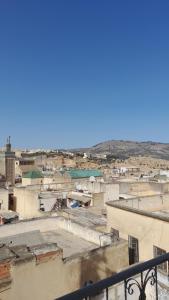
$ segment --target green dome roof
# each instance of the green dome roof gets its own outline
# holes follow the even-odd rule
[[[23,178],[28,178],[32,179],[43,178],[43,176],[41,172],[39,171],[32,171],[25,173],[23,176]]]
[[[88,169],[71,169],[73,170],[69,170],[67,173],[71,176],[70,177],[75,179],[78,178],[88,178],[92,176],[95,177],[102,177],[103,175],[101,171],[100,170],[90,169],[92,170]]]

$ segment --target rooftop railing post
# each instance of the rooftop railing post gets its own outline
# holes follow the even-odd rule
[[[124,290],[125,300],[127,300],[127,283],[125,279],[124,281]]]
[[[106,288],[106,300],[108,300],[108,288]]]
[[[156,300],[158,300],[158,284],[157,271],[157,266],[155,266],[155,271],[156,283],[155,281],[156,289]]]

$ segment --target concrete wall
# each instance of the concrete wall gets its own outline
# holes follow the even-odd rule
[[[93,193],[92,196],[92,206],[102,208],[104,208],[104,202],[105,204],[104,199],[104,193],[102,192],[100,193]]]
[[[112,242],[112,240],[110,236],[106,235],[101,232],[97,231],[87,227],[85,227],[71,220],[60,217],[60,218],[58,217],[56,223],[58,227],[63,229],[76,235],[90,242],[94,243],[99,246],[101,246],[110,245]]]
[[[57,183],[62,183],[64,184],[69,183],[71,182],[71,178],[69,176],[65,175],[57,174],[57,173],[52,176],[53,177],[46,176],[44,177],[43,182],[44,184]]]
[[[167,183],[162,183],[163,187],[163,193],[168,193],[169,191],[169,182],[165,182]]]
[[[86,188],[92,193],[104,193],[104,203],[111,200],[118,200],[119,198],[119,184],[112,183],[100,182],[94,182],[92,183],[88,181],[85,184]]]
[[[22,178],[22,184],[23,186],[34,185],[39,184],[43,184],[43,178],[34,178],[36,179],[28,178]]]
[[[52,184],[53,182],[56,183],[69,183],[71,182],[71,178],[66,174],[62,174],[59,172],[54,173],[54,171],[52,176],[48,175],[44,175],[44,178],[30,179],[32,178],[24,178],[22,179],[23,185],[28,185],[41,184],[41,180],[43,184]],[[16,171],[17,169],[17,174],[20,174],[24,172],[34,170],[38,170],[37,166],[35,165],[27,165],[18,166],[20,165],[15,165]]]
[[[14,196],[17,198],[16,203],[16,210],[19,214],[21,219],[22,218],[32,218],[40,216],[44,215],[43,214],[43,212],[39,211],[40,207],[40,199],[38,199],[38,195],[41,191],[45,191],[49,188],[51,187],[53,189],[60,191],[61,194],[66,189],[67,191],[72,189],[72,183],[62,184],[64,183],[53,183],[51,184],[42,185],[36,184],[38,185],[32,185],[14,188]]]
[[[72,182],[64,183],[57,183],[48,181],[48,183],[42,185],[42,184],[29,185],[29,187],[27,188],[35,190],[36,189],[40,191],[45,191],[49,189],[54,190],[61,191],[59,192],[63,191],[67,191],[75,189],[74,188],[74,184]]]
[[[9,205],[8,200],[8,190],[2,189],[0,189],[0,198],[1,210],[3,211],[7,211],[8,209],[8,203]]]
[[[14,195],[16,198],[16,210],[18,214],[19,212],[19,217],[20,219],[24,219],[42,216],[42,212],[40,212],[40,199],[38,199],[38,196],[39,192],[37,191],[28,189],[23,187],[24,188],[15,188],[14,191]]]
[[[120,194],[124,194],[139,195],[139,194],[142,195],[143,193],[149,195],[163,193],[165,189],[166,192],[166,189],[165,184],[161,183],[151,182],[124,182],[122,181],[120,182],[119,183]]]
[[[111,227],[120,231],[120,237],[128,240],[129,235],[134,237],[139,240],[139,255],[140,261],[144,261],[153,258],[153,246],[156,246],[169,252],[169,237],[167,233],[169,230],[169,222],[167,222],[157,219],[129,211],[107,205],[107,207],[108,231]]]
[[[149,196],[140,197],[129,199],[119,200],[118,203],[118,205],[122,205],[133,208],[143,210],[148,212],[149,211],[168,210],[169,210],[169,193],[164,194],[151,196]]]
[[[119,198],[119,184],[109,183],[105,183],[105,191],[104,198],[105,204],[107,201],[114,200],[118,200]]]
[[[2,153],[1,151],[0,156],[0,175],[6,176],[4,175],[6,175],[5,166],[5,153]]]
[[[60,251],[53,254],[49,252],[46,256],[38,255],[31,260],[23,260],[18,263],[14,261],[10,263],[6,263],[7,272],[6,273],[6,280],[5,289],[3,284],[4,282],[4,273],[0,273],[0,300],[28,300],[32,299],[41,300],[52,300],[58,297],[71,292],[83,286],[86,281],[91,280],[94,282],[109,276],[125,267],[128,263],[127,259],[127,246],[125,242],[114,245],[108,246],[91,251],[83,255],[65,260],[62,259],[62,255]]]

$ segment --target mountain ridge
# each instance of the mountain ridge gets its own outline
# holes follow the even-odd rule
[[[169,143],[165,143],[152,141],[143,141],[119,140],[109,140],[107,141],[101,142],[96,144],[91,147],[87,148],[84,148],[74,149],[74,152],[86,152],[90,154],[104,154],[111,155],[118,158],[128,158],[134,156],[142,156],[151,157],[159,159],[164,159],[169,160]]]

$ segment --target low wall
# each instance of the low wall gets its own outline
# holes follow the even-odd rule
[[[152,182],[121,182],[123,181],[119,182],[120,188],[120,194],[126,194],[137,195],[142,193],[146,193],[150,195],[163,193],[164,192],[168,191],[167,187],[166,185],[162,183]]]
[[[61,218],[63,217],[58,217],[57,220],[57,227],[58,227],[74,234],[88,241],[100,246],[110,245],[112,243],[112,239],[111,236],[104,234],[100,232],[87,227],[83,227],[83,226],[69,219]]]
[[[14,235],[27,232],[34,230],[40,230],[41,232],[45,232],[51,230],[56,230],[59,228],[74,234],[82,238],[99,246],[111,245],[112,241],[112,240],[110,236],[103,233],[87,227],[85,227],[72,220],[68,219],[66,219],[63,217],[49,217],[51,218],[46,218],[42,219],[42,218],[36,220],[24,221],[15,224],[15,225],[11,224],[4,226],[1,227],[0,234],[0,238],[2,238],[9,235]]]
[[[125,199],[114,202],[117,203],[119,205],[126,206],[132,208],[138,209],[140,210],[151,211],[164,210],[168,210],[169,208],[169,193],[164,194],[150,196],[146,196],[138,197],[130,199]]]

